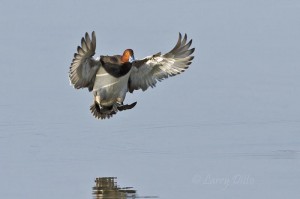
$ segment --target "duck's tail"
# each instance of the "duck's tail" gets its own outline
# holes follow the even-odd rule
[[[131,104],[127,104],[125,105],[121,104],[117,104],[117,103],[112,106],[106,107],[100,106],[95,100],[94,103],[90,106],[90,110],[94,117],[98,119],[108,119],[118,112],[118,111],[122,111],[126,110],[131,109],[138,103],[136,102],[135,102]]]
[[[104,119],[112,117],[115,113],[116,115],[116,111],[114,111],[113,106],[109,107],[100,107],[98,103],[96,101],[90,106],[90,110],[93,116],[98,119]]]

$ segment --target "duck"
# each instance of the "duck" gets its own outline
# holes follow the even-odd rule
[[[192,40],[187,41],[187,33],[183,38],[180,32],[178,40],[174,48],[165,54],[159,52],[141,59],[135,59],[134,52],[132,49],[125,49],[122,55],[104,56],[104,55],[94,58],[96,50],[96,35],[94,30],[90,35],[86,32],[84,36],[81,40],[81,45],[77,47],[77,52],[76,52],[69,68],[69,80],[71,85],[76,89],[82,89],[86,88],[93,93],[93,101],[90,110],[93,116],[98,119],[109,119],[118,112],[134,108],[137,102],[129,104],[124,104],[127,92],[132,93],[136,90],[146,91],[149,87],[153,88],[159,82],[170,77],[183,73],[188,68],[194,58],[193,54],[196,48],[191,48]]]

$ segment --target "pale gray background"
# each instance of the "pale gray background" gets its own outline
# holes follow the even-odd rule
[[[117,176],[121,186],[134,186],[140,195],[158,195],[161,199],[186,198],[298,198],[300,194],[300,49],[300,0],[227,0],[148,1],[144,0],[112,1],[71,1],[52,0],[48,1],[24,1],[0,0],[0,7],[0,95],[0,197],[8,199],[24,198],[29,199],[68,198],[77,199],[92,198],[91,191],[96,176]],[[76,48],[85,32],[94,30],[97,35],[97,54],[121,54],[125,48],[134,48],[136,57],[140,58],[160,51],[165,52],[171,49],[177,40],[178,32],[187,33],[194,41],[195,59],[189,70],[179,76],[166,80],[153,89],[128,95],[126,102],[139,101],[134,109],[117,114],[112,120],[96,121],[88,111],[93,97],[85,90],[75,90],[69,86],[68,68]]]

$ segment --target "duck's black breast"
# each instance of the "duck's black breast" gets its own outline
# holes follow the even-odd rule
[[[122,63],[121,61],[121,57],[120,55],[116,55],[114,56],[101,56],[100,60],[102,64],[102,65],[106,71],[108,73],[113,76],[117,78],[121,77],[127,74],[130,70],[132,66],[133,65],[129,62]]]

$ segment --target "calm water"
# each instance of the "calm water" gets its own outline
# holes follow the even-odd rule
[[[278,0],[254,1],[217,0],[213,1],[198,0],[176,1],[95,1],[83,2],[75,0],[42,2],[33,0],[25,1],[2,0],[0,4],[0,54],[1,71],[0,77],[0,193],[2,198],[14,199],[19,198],[70,198],[75,199],[92,198],[91,187],[95,186],[93,180],[99,176],[118,176],[118,185],[134,187],[143,196],[158,196],[163,199],[188,198],[298,198],[300,194],[300,67],[300,53],[299,0],[282,1]],[[121,54],[126,47],[134,49],[136,58],[141,58],[160,51],[165,52],[171,49],[177,40],[178,32],[187,33],[196,49],[194,62],[186,73],[159,83],[155,89],[129,94],[125,103],[138,102],[134,109],[119,113],[110,120],[100,121],[93,118],[89,111],[93,96],[85,90],[74,90],[68,83],[68,68],[76,48],[85,32],[95,30],[97,37],[97,54]]]

